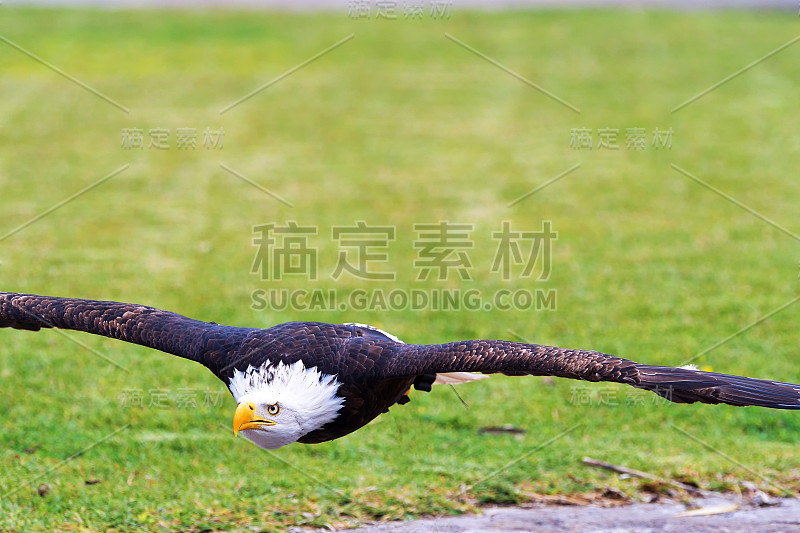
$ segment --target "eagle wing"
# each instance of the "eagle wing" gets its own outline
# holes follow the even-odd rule
[[[0,293],[0,327],[37,331],[43,328],[59,328],[75,330],[113,338],[153,348],[207,365],[207,360],[211,356],[206,349],[208,334],[217,324],[194,320],[177,314],[142,305],[124,303],[6,293]]]
[[[531,375],[560,377],[580,380],[616,382],[651,391],[675,403],[722,403],[737,406],[757,406],[781,409],[800,409],[800,385],[788,383],[701,371],[685,367],[651,366],[599,352],[495,340],[477,340],[435,345],[400,344],[362,340],[352,343],[351,349],[358,356],[376,361],[372,368],[387,378],[393,377],[458,372],[502,373],[508,375]]]

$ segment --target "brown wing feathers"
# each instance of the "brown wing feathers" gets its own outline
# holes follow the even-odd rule
[[[723,403],[736,406],[757,406],[781,409],[800,409],[800,385],[788,383],[680,368],[641,365],[637,365],[641,383],[637,387],[651,390],[675,403],[691,403],[698,402],[714,404]]]
[[[398,352],[384,365],[387,375],[417,375],[429,373],[460,372],[502,373],[509,375],[533,375],[552,376],[591,381],[613,381],[632,384],[637,383],[636,362],[594,351],[579,350],[495,340],[474,340],[435,345],[418,345],[408,344],[392,346],[391,350]]]
[[[653,392],[675,403],[722,403],[738,406],[750,405],[781,409],[800,409],[800,385],[679,368],[646,365],[594,351],[585,351],[504,341],[480,340],[436,345],[402,345],[395,349],[401,352],[389,374],[400,372],[413,374],[466,371],[515,375],[546,375],[591,381],[606,381],[622,383]]]
[[[0,326],[36,331],[42,328],[59,328],[77,330],[146,346],[203,363],[202,346],[204,333],[211,324],[190,319],[177,314],[141,305],[6,293],[0,293]]]

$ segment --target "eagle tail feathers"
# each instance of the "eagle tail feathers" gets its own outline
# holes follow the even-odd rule
[[[486,374],[482,374],[471,372],[448,372],[444,373],[437,373],[433,385],[453,385],[467,383],[489,378],[490,376]]]

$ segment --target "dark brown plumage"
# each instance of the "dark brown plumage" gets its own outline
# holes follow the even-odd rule
[[[336,376],[341,385],[338,394],[346,400],[335,420],[301,437],[300,442],[313,443],[334,439],[358,429],[396,403],[408,401],[405,395],[411,384],[428,391],[436,373],[461,372],[499,373],[514,375],[554,376],[580,380],[617,382],[652,391],[676,403],[723,403],[738,406],[757,406],[781,409],[800,409],[800,385],[679,368],[646,365],[598,352],[494,340],[474,340],[435,345],[403,344],[378,331],[352,324],[338,325],[310,322],[291,322],[264,329],[225,326],[210,322],[204,322],[142,305],[6,293],[0,293],[0,326],[34,331],[52,327],[83,331],[146,346],[201,363],[228,385],[235,371],[258,366],[265,362],[290,364],[298,361],[323,373]]]

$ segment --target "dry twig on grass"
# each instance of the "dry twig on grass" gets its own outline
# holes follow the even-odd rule
[[[646,479],[678,488],[697,495],[708,496],[709,493],[691,485],[686,484],[673,480],[663,478],[644,472],[603,462],[589,457],[584,457],[582,461],[584,464],[605,469],[619,473]]]

